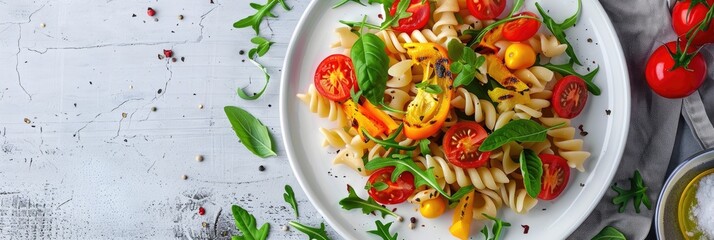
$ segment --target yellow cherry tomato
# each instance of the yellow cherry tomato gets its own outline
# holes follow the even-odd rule
[[[532,47],[527,44],[519,43],[514,43],[507,48],[505,54],[505,63],[508,68],[514,70],[520,69],[524,69],[530,67],[534,65],[536,60],[536,54],[532,48]]]
[[[423,201],[420,206],[420,212],[424,217],[429,218],[436,218],[443,214],[447,208],[447,204],[444,198],[442,197],[438,197],[436,198]]]

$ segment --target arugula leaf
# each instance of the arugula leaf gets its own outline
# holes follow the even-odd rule
[[[277,155],[274,150],[274,146],[272,141],[272,137],[266,126],[248,112],[240,108],[232,106],[225,106],[224,110],[236,134],[247,149],[257,156],[264,158]]]
[[[482,213],[483,216],[494,221],[494,223],[492,227],[492,232],[493,236],[489,239],[488,236],[487,231],[483,231],[486,229],[482,229],[482,231],[481,232],[485,234],[486,238],[490,240],[496,240],[500,239],[501,233],[502,235],[503,228],[512,226],[511,225],[511,224],[507,222],[502,221],[502,220],[495,217],[490,216],[484,213]]]
[[[509,18],[516,14],[519,9],[524,5],[525,0],[516,0],[514,3],[513,7],[507,18]]]
[[[419,145],[420,149],[422,155],[427,155],[431,154],[430,147],[429,149],[430,140],[428,139],[423,139],[419,141]]]
[[[266,240],[269,233],[270,223],[265,223],[259,228],[257,228],[257,222],[254,216],[249,213],[241,207],[236,205],[232,205],[232,211],[235,221],[236,226],[240,232],[244,235],[236,235],[232,236],[232,239],[239,240]]]
[[[415,186],[418,187],[426,185],[432,188],[451,201],[457,201],[475,188],[472,186],[462,187],[454,194],[450,196],[440,187],[433,172],[433,167],[426,170],[421,170],[409,156],[405,156],[399,159],[391,158],[376,158],[368,162],[364,167],[368,170],[374,170],[385,167],[395,167],[395,168],[392,174],[392,181],[395,183],[399,175],[406,171],[410,172],[414,177]]]
[[[296,217],[299,217],[299,213],[296,198],[295,200],[294,192],[291,186],[289,185],[285,185],[285,192],[283,195],[284,199],[286,203],[290,204],[295,211]]]
[[[566,54],[570,57],[572,61],[579,65],[582,65],[578,59],[575,53],[574,49],[568,40],[567,41],[565,30],[575,25],[581,12],[581,0],[578,0],[578,8],[575,14],[567,19],[561,23],[556,23],[554,19],[547,14],[545,10],[536,1],[536,6],[540,14],[543,19],[542,21],[544,24],[553,34],[559,41],[562,44],[567,44]]]
[[[621,232],[617,229],[611,226],[607,226],[601,230],[597,235],[592,238],[592,240],[626,240],[626,238],[622,232]]]
[[[522,16],[518,16],[506,18],[499,20],[487,26],[480,30],[477,30],[478,35],[474,38],[468,43],[467,42],[467,46],[472,47],[476,44],[480,43],[484,36],[493,29],[499,26],[508,22],[520,19],[528,18],[533,19],[538,19],[531,16],[525,15],[520,15]],[[467,34],[471,35],[475,32],[472,31]]]
[[[267,53],[271,46],[274,42],[271,42],[263,37],[257,36],[253,38],[252,37],[251,42],[257,45],[255,48],[249,50],[249,55],[248,53],[249,58],[254,59],[254,58],[256,54],[261,57],[265,54]]]
[[[248,59],[251,63],[258,67],[263,73],[266,80],[264,85],[262,89],[257,93],[253,93],[255,94],[251,96],[246,93],[245,93],[244,89],[241,88],[237,89],[237,93],[242,99],[249,100],[255,100],[259,98],[264,93],[267,88],[270,79],[270,75],[268,73],[266,68],[259,63],[255,61],[252,59]]]
[[[368,233],[371,233],[380,237],[384,240],[397,240],[398,234],[399,233],[395,233],[392,237],[389,230],[393,222],[387,223],[388,224],[384,224],[380,221],[378,219],[375,223],[378,229],[374,230],[368,231]]]
[[[291,10],[287,5],[284,0],[268,0],[268,2],[263,5],[255,3],[250,3],[250,6],[258,11],[253,15],[251,15],[242,19],[238,21],[233,24],[234,28],[243,28],[251,26],[255,31],[257,36],[259,33],[259,29],[263,19],[267,17],[278,17],[271,12],[276,5],[280,3],[283,8],[288,11]]]
[[[349,193],[348,197],[342,199],[339,202],[343,209],[350,210],[360,208],[364,214],[368,214],[372,213],[376,211],[380,212],[383,218],[388,214],[393,216],[397,218],[401,218],[399,215],[384,207],[373,199],[369,197],[365,200],[359,197],[351,186],[348,185],[347,188]]]
[[[370,23],[362,22],[349,21],[343,20],[339,20],[339,22],[351,28],[360,27],[364,27],[370,29],[380,29],[380,26],[375,25]]]
[[[301,232],[305,233],[308,236],[309,240],[330,240],[325,229],[325,224],[321,222],[321,227],[319,228],[315,228],[301,224],[301,223],[294,221],[290,221],[289,224],[290,225],[294,228]]]
[[[570,61],[569,63],[558,65],[553,64],[549,63],[542,65],[544,67],[550,70],[561,74],[565,76],[572,75],[576,76],[584,80],[587,86],[589,92],[598,97],[601,93],[601,89],[593,82],[594,78],[599,71],[600,68],[598,67],[591,72],[585,75],[580,74],[574,70],[574,62]]]
[[[480,232],[484,235],[484,239],[488,240],[489,238],[489,233],[487,225],[484,224],[484,225]]]
[[[451,72],[457,75],[453,83],[454,87],[458,87],[464,85],[469,85],[473,80],[478,68],[482,66],[485,62],[485,57],[477,54],[471,48],[467,48],[457,40],[452,40],[448,43],[447,48],[449,57],[453,62],[451,66]]]
[[[399,2],[394,15],[388,14],[390,13],[389,8],[391,8],[392,4],[386,2],[382,4],[385,10],[385,16],[386,14],[385,21],[381,25],[380,29],[383,30],[392,27],[398,26],[398,21],[404,18],[410,17],[413,14],[407,11],[411,3],[411,1],[404,0]]]
[[[438,85],[434,84],[430,84],[426,81],[425,81],[415,84],[415,87],[422,89],[426,92],[428,93],[435,94],[439,94],[443,92],[443,89]]]
[[[540,193],[541,189],[541,179],[543,172],[542,162],[540,158],[536,155],[534,151],[529,149],[524,149],[521,153],[519,158],[520,166],[523,177],[523,182],[526,189],[529,195],[534,198],[537,198]]]
[[[388,185],[386,183],[382,182],[375,182],[372,186],[375,190],[379,191],[383,191],[387,189],[388,187]]]
[[[349,2],[354,2],[359,4],[363,6],[367,6],[360,0],[340,0],[337,4],[333,6],[333,9],[337,8]],[[381,3],[385,2],[382,0],[368,0],[368,4]]]
[[[618,211],[621,213],[625,211],[626,206],[630,199],[632,199],[634,208],[637,213],[640,213],[640,208],[641,204],[644,204],[646,208],[651,210],[651,204],[649,198],[647,194],[647,188],[644,184],[644,182],[640,173],[637,169],[634,173],[634,177],[629,179],[631,183],[631,187],[628,191],[614,185],[610,188],[616,192],[617,192],[617,196],[612,199],[612,203],[616,205],[620,205]]]
[[[396,140],[403,128],[403,124],[401,124],[398,129],[397,129],[386,139],[382,140],[374,137],[368,134],[366,131],[362,130],[364,136],[365,136],[370,140],[378,144],[382,145],[385,149],[386,150],[395,149],[407,151],[411,151],[415,150],[418,146],[403,146],[399,144]]]
[[[385,49],[385,45],[379,37],[371,33],[365,33],[357,40],[351,50],[351,56],[355,69],[358,85],[361,90],[363,96],[373,104],[377,106],[383,105],[384,97],[384,92],[386,88],[386,83],[388,76],[389,60]]]
[[[479,151],[484,152],[494,150],[512,141],[525,142],[541,142],[546,140],[548,130],[555,129],[563,126],[563,123],[549,128],[545,128],[533,120],[519,119],[510,122],[504,126],[496,130],[484,140],[481,146],[479,147]]]

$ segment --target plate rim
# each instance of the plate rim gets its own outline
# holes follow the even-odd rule
[[[607,183],[599,191],[590,203],[585,215],[572,222],[570,229],[564,232],[563,237],[568,237],[591,215],[609,188],[607,187],[612,181],[622,160],[629,132],[631,117],[631,93],[630,76],[621,42],[609,16],[598,1],[592,1],[595,8],[594,13],[601,16],[605,23],[603,30],[607,32],[615,43],[612,50],[613,57],[608,59],[614,61],[611,65],[618,65],[622,66],[622,72],[618,72],[625,87],[624,91],[627,96],[623,102],[617,103],[624,105],[625,112],[619,114],[621,122],[615,122],[612,124],[619,124],[625,131],[620,137],[609,140],[616,158],[605,178]],[[311,0],[301,16],[291,36],[283,63],[283,70],[281,74],[281,80],[279,92],[280,112],[280,126],[282,130],[281,136],[285,149],[288,160],[294,175],[309,201],[330,227],[336,231],[341,237],[350,236],[348,229],[341,225],[334,225],[335,221],[326,214],[327,209],[324,209],[318,206],[313,187],[305,183],[303,171],[298,165],[293,147],[288,139],[288,133],[285,129],[289,125],[287,116],[288,112],[287,106],[288,100],[288,89],[288,74],[291,72],[289,63],[296,51],[295,46],[299,36],[299,32],[303,31],[309,15],[308,13],[312,11],[320,0]],[[608,118],[608,121],[614,121],[614,118]],[[607,149],[603,148],[603,152]]]

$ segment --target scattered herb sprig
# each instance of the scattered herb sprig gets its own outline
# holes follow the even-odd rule
[[[258,36],[257,36],[253,38],[252,37],[251,42],[257,45],[256,46],[255,48],[249,50],[249,55],[248,53],[249,58],[253,59],[256,55],[260,57],[267,53],[270,48],[274,42],[272,42],[262,37]]]
[[[316,228],[301,224],[301,223],[295,221],[291,221],[290,220],[289,225],[301,232],[302,232],[308,236],[309,240],[330,240],[330,239],[325,229],[325,224],[321,222],[321,226],[320,228]]]
[[[541,142],[546,140],[548,130],[554,129],[562,127],[564,123],[548,128],[544,127],[532,120],[521,119],[512,121],[495,131],[485,139],[479,149],[482,152],[494,150],[512,141],[525,142]]]
[[[376,211],[382,214],[383,219],[387,215],[391,215],[399,219],[402,217],[395,213],[384,207],[369,196],[366,200],[359,197],[351,186],[348,185],[347,188],[349,193],[348,197],[342,199],[339,202],[343,209],[349,210],[356,209],[361,209],[364,214],[368,214],[372,213]]]
[[[623,213],[629,200],[633,200],[633,205],[637,213],[640,213],[640,207],[643,203],[646,208],[651,210],[651,204],[649,198],[647,194],[647,188],[644,183],[643,179],[639,171],[635,170],[633,178],[629,178],[631,185],[629,191],[614,185],[610,188],[616,192],[617,192],[617,196],[612,199],[612,203],[619,206],[618,212]]]
[[[375,222],[377,229],[368,231],[368,233],[370,233],[378,236],[382,238],[382,240],[397,240],[398,238],[398,233],[393,234],[392,236],[389,229],[393,223],[394,222],[386,223],[388,224],[383,224],[380,220],[375,221]]]
[[[453,83],[455,88],[463,85],[469,85],[473,80],[478,70],[485,62],[485,57],[475,53],[473,49],[465,47],[463,44],[456,40],[451,40],[447,46],[449,58],[451,58],[453,62],[450,67],[451,72],[457,75]]]
[[[374,170],[385,167],[395,167],[391,177],[392,182],[396,182],[399,175],[406,171],[410,172],[414,177],[414,182],[416,187],[425,186],[429,186],[451,201],[457,201],[474,189],[474,186],[461,187],[457,192],[452,195],[447,194],[440,186],[437,181],[432,168],[425,170],[420,169],[410,157],[405,155],[392,155],[392,157],[380,158],[376,158],[368,162],[364,167],[368,170]]]
[[[566,44],[567,46],[566,53],[571,59],[575,64],[582,65],[576,55],[574,49],[568,40],[567,41],[565,30],[566,30],[574,26],[577,22],[581,12],[582,5],[581,0],[578,0],[578,7],[576,13],[572,16],[566,19],[561,23],[556,23],[554,19],[550,16],[547,13],[541,6],[540,4],[536,2],[536,6],[539,12],[543,19],[542,21],[547,28],[551,31],[561,44]]]
[[[275,147],[272,140],[272,137],[266,126],[248,112],[240,108],[232,106],[225,106],[224,110],[231,124],[233,129],[245,147],[254,154],[260,157],[264,158],[277,155],[274,149]]]
[[[487,227],[485,224],[480,233],[484,234],[486,240],[499,240],[502,234],[503,229],[506,227],[510,227],[512,225],[511,224],[500,219],[495,217],[490,216],[484,213],[482,213],[482,215],[489,219],[494,221],[491,231],[491,236],[489,236],[489,232]]]
[[[232,212],[235,220],[235,224],[238,229],[243,235],[236,235],[232,236],[232,240],[266,240],[269,233],[270,225],[269,223],[265,223],[259,228],[257,228],[257,223],[256,218],[252,215],[246,210],[239,206],[233,204],[232,208]]]
[[[256,61],[256,57],[261,57],[267,53],[274,42],[269,42],[271,41],[259,36],[257,36],[253,38],[252,37],[251,42],[257,45],[255,48],[249,50],[249,61],[257,67],[262,71],[266,80],[263,88],[259,92],[252,95],[245,93],[244,89],[238,88],[237,93],[242,99],[249,100],[253,100],[257,99],[262,96],[266,89],[270,80],[270,76],[264,66]]]
[[[292,10],[285,2],[285,0],[269,0],[266,4],[262,5],[257,3],[250,3],[250,6],[257,11],[255,14],[249,16],[242,19],[238,21],[233,24],[234,28],[243,28],[252,26],[258,36],[260,31],[260,26],[264,18],[269,17],[278,17],[271,12],[278,3],[287,11]]]
[[[299,218],[299,212],[296,199],[295,198],[294,192],[291,186],[289,185],[285,185],[285,192],[283,195],[285,202],[291,205],[291,206],[294,210],[297,218],[298,216]]]
[[[542,162],[538,155],[532,150],[528,149],[524,149],[521,153],[519,158],[520,166],[521,171],[523,176],[523,182],[528,194],[533,198],[537,198],[540,193],[541,189],[541,178],[543,174],[543,169]]]
[[[601,230],[597,235],[592,238],[592,240],[626,240],[626,238],[622,232],[621,232],[617,229],[611,226],[607,226]]]

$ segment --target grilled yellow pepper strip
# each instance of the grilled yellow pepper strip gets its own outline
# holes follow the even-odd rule
[[[510,71],[501,59],[494,55],[487,55],[486,58],[487,66],[487,70],[488,74],[501,84],[501,85],[507,89],[519,92],[521,92],[529,89],[528,85],[523,82],[519,79],[512,73]]]
[[[455,237],[464,240],[468,239],[470,232],[471,224],[473,220],[473,214],[475,191],[472,191],[461,199],[455,209],[452,226],[449,229],[450,233]]]

